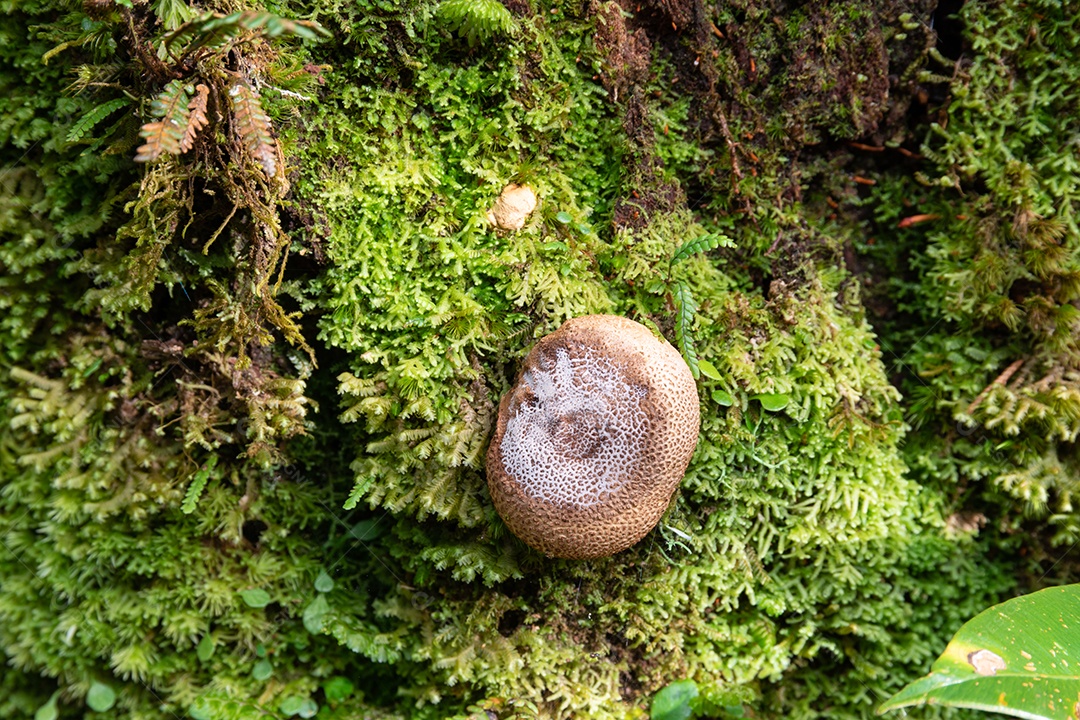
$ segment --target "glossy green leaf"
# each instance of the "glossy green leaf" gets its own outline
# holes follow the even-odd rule
[[[712,390],[711,397],[719,406],[728,407],[734,405],[734,399],[732,395],[726,391],[720,389]]]
[[[279,711],[286,716],[294,716],[299,714],[304,705],[304,698],[293,695],[284,698],[278,706]]]
[[[59,691],[55,691],[47,702],[35,711],[34,720],[57,720],[59,713],[57,705],[59,695]]]
[[[788,404],[791,398],[786,394],[779,393],[775,394],[759,394],[752,397],[752,399],[758,400],[764,409],[771,412],[777,412],[783,410]]]
[[[258,681],[263,681],[268,679],[273,673],[273,667],[270,661],[266,659],[263,659],[254,664],[252,671],[252,677]]]
[[[658,692],[653,699],[650,714],[650,720],[688,720],[692,713],[691,701],[697,697],[700,692],[694,680],[686,679],[669,684]]]
[[[698,361],[698,366],[702,375],[714,380],[720,380],[721,378],[720,373],[710,361],[699,358]]]
[[[270,595],[264,590],[260,588],[253,588],[240,591],[241,597],[248,606],[255,608],[262,608],[268,605],[271,601]]]
[[[215,644],[211,635],[208,634],[203,636],[196,648],[196,657],[202,662],[208,661],[214,653],[215,649]]]
[[[334,581],[325,571],[321,571],[315,581],[315,588],[318,592],[325,593],[332,591],[334,587]]]
[[[104,712],[110,710],[116,702],[116,693],[111,687],[102,683],[95,681],[90,687],[86,697],[86,704],[93,710],[99,712]]]
[[[305,627],[310,633],[315,634],[321,633],[325,624],[324,616],[328,613],[330,608],[325,596],[319,593],[312,602],[308,604],[303,613],[302,619]]]
[[[1073,720],[1080,715],[1080,584],[1047,589],[1004,602],[979,614],[960,629],[931,668],[930,674],[908,685],[879,708],[878,714],[904,707],[929,704],[985,710],[1023,718],[1053,720]]]
[[[560,211],[556,216],[557,221],[562,224],[569,224],[572,220],[572,216],[568,213],[564,211]]]
[[[310,698],[306,698],[303,702],[297,714],[300,718],[311,718],[316,716],[319,710],[318,704]]]

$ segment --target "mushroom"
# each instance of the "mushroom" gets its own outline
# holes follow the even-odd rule
[[[699,428],[699,402],[695,381],[678,351],[636,321],[612,315],[591,315],[568,320],[555,332],[541,339],[527,356],[515,385],[501,400],[495,433],[486,458],[487,480],[495,507],[512,532],[532,547],[550,556],[578,559],[608,556],[634,545],[654,527],[664,513],[696,447]]]
[[[518,230],[522,228],[527,218],[535,209],[537,205],[537,199],[533,190],[527,186],[515,184],[508,184],[502,191],[492,208],[487,212],[488,221],[502,230]]]

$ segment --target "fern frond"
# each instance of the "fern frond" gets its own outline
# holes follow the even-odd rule
[[[444,0],[437,9],[437,15],[446,25],[449,30],[465,37],[470,47],[474,47],[497,36],[513,36],[517,30],[516,22],[507,8],[497,0]]]
[[[199,499],[208,482],[209,478],[217,463],[218,459],[218,455],[211,455],[207,462],[197,471],[194,474],[181,505],[181,511],[186,514],[191,514],[196,508]]]
[[[221,47],[245,31],[249,31],[260,37],[271,38],[289,35],[315,41],[330,37],[330,33],[318,23],[311,21],[290,20],[268,12],[258,11],[245,11],[226,15],[207,13],[192,21],[185,23],[164,37],[164,44],[167,51],[174,55],[174,50],[182,50],[183,54],[189,54],[201,48],[217,49]]]
[[[692,333],[692,326],[698,306],[687,284],[682,281],[676,281],[671,287],[676,309],[675,325],[676,343],[695,379],[699,379],[700,373],[697,354]]]
[[[269,12],[256,12],[243,12],[238,22],[246,29],[258,32],[261,37],[274,38],[286,35],[290,35],[309,40],[316,41],[331,37],[331,33],[316,22],[287,19]]]
[[[187,131],[189,112],[188,108],[189,91],[182,81],[173,79],[151,105],[151,113],[160,120],[144,124],[139,133],[146,140],[145,144],[139,147],[135,159],[138,163],[156,160],[162,153],[177,154],[181,152],[181,142]]]
[[[715,249],[719,247],[734,247],[734,242],[728,237],[720,233],[713,233],[699,236],[685,243],[672,254],[670,264],[673,266],[695,254]]]
[[[118,109],[131,104],[130,100],[126,98],[117,98],[98,105],[85,114],[72,126],[67,136],[67,143],[73,143],[78,142],[99,123]]]
[[[189,115],[187,128],[180,142],[180,152],[186,152],[191,149],[198,133],[207,124],[208,120],[206,113],[209,94],[209,88],[204,84],[200,84],[195,87],[196,94],[189,103],[188,108]]]
[[[230,101],[232,105],[235,128],[243,143],[254,159],[262,165],[268,176],[275,175],[277,164],[277,146],[272,134],[270,119],[262,109],[258,94],[243,81],[237,81],[229,90]]]
[[[185,22],[191,20],[195,13],[188,4],[182,0],[155,0],[152,5],[152,10],[167,30],[173,30],[177,28]]]

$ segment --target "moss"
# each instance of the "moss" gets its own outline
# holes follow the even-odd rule
[[[7,666],[0,717],[27,717],[54,696],[66,716],[91,715],[85,697],[95,681],[118,691],[111,717],[238,718],[319,710],[319,717],[642,717],[656,689],[692,677],[710,703],[770,717],[867,717],[889,691],[926,668],[953,628],[995,599],[1033,585],[1078,532],[1071,491],[1076,470],[1075,169],[1045,138],[1071,133],[1076,97],[1044,71],[1075,75],[1076,21],[1051,4],[968,4],[961,15],[970,48],[958,66],[932,51],[929,8],[832,1],[813,13],[789,3],[607,2],[275,3],[268,12],[322,23],[334,36],[321,46],[254,30],[235,46],[188,65],[139,52],[187,17],[180,3],[90,1],[78,8],[23,2],[0,15],[0,155],[8,166],[0,195],[0,414],[7,418],[0,436],[0,644]],[[587,563],[546,560],[510,535],[490,504],[481,466],[497,403],[533,342],[569,316],[616,312],[689,339],[701,360],[702,439],[680,491],[658,528],[629,552]],[[153,101],[177,74],[220,98],[239,73],[261,91],[258,133],[222,110],[190,151],[138,168],[131,159]],[[541,203],[521,232],[497,232],[484,216],[509,181],[536,188]],[[672,263],[678,249],[703,236],[702,251]],[[1076,569],[1066,561],[1049,578],[1064,581]],[[267,147],[284,159],[266,174]]]

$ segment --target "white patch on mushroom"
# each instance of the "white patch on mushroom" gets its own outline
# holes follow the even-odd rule
[[[501,229],[508,230],[518,230],[523,227],[527,218],[535,209],[537,205],[537,198],[532,189],[527,186],[514,184],[507,184],[491,209],[487,212],[487,218],[490,223]]]
[[[581,357],[572,358],[565,348],[558,348],[554,363],[542,363],[523,374],[521,382],[534,396],[534,401],[522,403],[508,421],[500,449],[504,467],[528,496],[551,503],[590,507],[621,487],[637,462],[648,434],[647,417],[640,404],[647,390],[626,381],[624,367],[587,349]]]
[[[1006,664],[1003,658],[991,651],[986,649],[982,649],[968,654],[968,661],[977,674],[985,676],[990,675],[995,675],[997,671],[1002,670],[1006,668]]]

